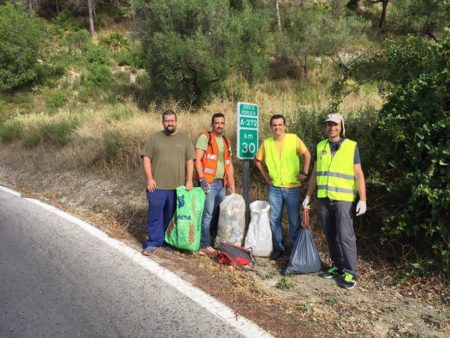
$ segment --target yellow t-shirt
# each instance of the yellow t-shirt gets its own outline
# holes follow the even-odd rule
[[[296,139],[296,148],[298,156],[300,156],[304,154],[307,150],[307,149],[303,141],[297,136]],[[265,154],[264,143],[262,143],[258,150],[256,157],[256,159],[262,162],[265,160]],[[284,139],[280,140],[274,140],[276,148],[280,158],[281,160],[281,152],[283,147],[283,143]],[[282,186],[280,187],[287,188],[291,188],[300,186],[300,184],[292,184],[290,185],[286,186]]]

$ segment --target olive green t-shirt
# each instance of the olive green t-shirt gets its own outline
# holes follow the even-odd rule
[[[167,135],[163,130],[150,136],[143,149],[141,155],[150,158],[152,167],[152,173],[153,177],[156,182],[157,189],[168,190],[173,190],[180,186],[185,185],[186,181],[186,161],[195,159],[195,153],[193,143],[187,135],[178,131],[175,135]]]
[[[218,157],[216,172],[216,178],[223,179],[225,174],[224,167],[224,141],[222,136],[212,135],[211,136],[211,137],[215,137],[218,147],[219,152]],[[206,151],[208,147],[208,138],[206,134],[203,134],[199,136],[199,137],[196,144],[196,148],[199,149]]]

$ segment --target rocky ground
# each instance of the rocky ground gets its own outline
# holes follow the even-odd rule
[[[288,276],[282,275],[289,258],[285,257],[276,262],[263,258],[258,258],[254,270],[241,271],[218,264],[215,260],[196,254],[158,249],[153,258],[161,264],[221,300],[239,313],[254,321],[262,327],[279,337],[321,336],[426,337],[450,337],[450,283],[440,278],[416,279],[400,285],[394,284],[391,272],[395,267],[372,262],[366,258],[360,258],[359,264],[361,276],[355,289],[350,291],[340,288],[334,280],[324,280],[315,274]],[[142,179],[131,174],[126,177],[106,177],[100,173],[65,170],[58,171],[13,160],[3,150],[0,154],[0,185],[20,191],[25,195],[40,199],[72,213],[102,229],[114,237],[119,238],[140,251],[145,234],[146,203]],[[319,250],[322,258],[327,261],[327,253],[319,234]]]

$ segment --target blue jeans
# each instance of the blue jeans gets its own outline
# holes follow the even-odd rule
[[[174,214],[176,207],[176,190],[167,190],[157,189],[153,192],[147,191],[147,198],[149,203],[148,216],[148,229],[149,239],[144,244],[145,247],[151,246],[155,247],[159,247],[163,246],[165,232]]]
[[[213,240],[212,235],[217,232],[217,227],[218,217],[220,209],[220,203],[224,200],[225,196],[225,189],[223,185],[223,180],[219,179],[215,179],[209,186],[210,190],[206,195],[202,221],[201,248],[205,248],[213,245]]]
[[[300,187],[294,188],[283,188],[272,186],[268,186],[268,196],[270,207],[270,221],[272,230],[273,244],[273,251],[281,251],[281,252],[285,250],[283,243],[282,226],[281,222],[284,205],[286,205],[287,209],[289,226],[289,236],[291,245],[294,245],[298,234],[300,222],[300,212],[301,192]]]

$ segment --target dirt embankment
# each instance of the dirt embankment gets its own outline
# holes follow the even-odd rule
[[[282,276],[289,257],[285,257],[275,262],[260,257],[254,271],[240,271],[220,265],[207,257],[175,251],[171,253],[161,249],[155,252],[153,259],[224,302],[237,312],[254,321],[259,325],[279,337],[324,336],[421,337],[450,337],[450,298],[449,283],[440,279],[411,282],[407,285],[397,286],[393,285],[389,272],[392,267],[382,267],[372,262],[359,258],[360,276],[358,287],[350,291],[342,289],[332,280],[325,280],[314,274],[308,275]],[[144,183],[136,174],[108,179],[99,173],[64,170],[58,171],[42,165],[37,168],[31,161],[13,159],[4,148],[0,153],[0,184],[20,191],[25,195],[44,200],[95,224],[111,235],[124,241],[139,250],[146,235],[146,202],[142,187]],[[328,256],[323,243],[319,243],[321,257],[326,261]]]

